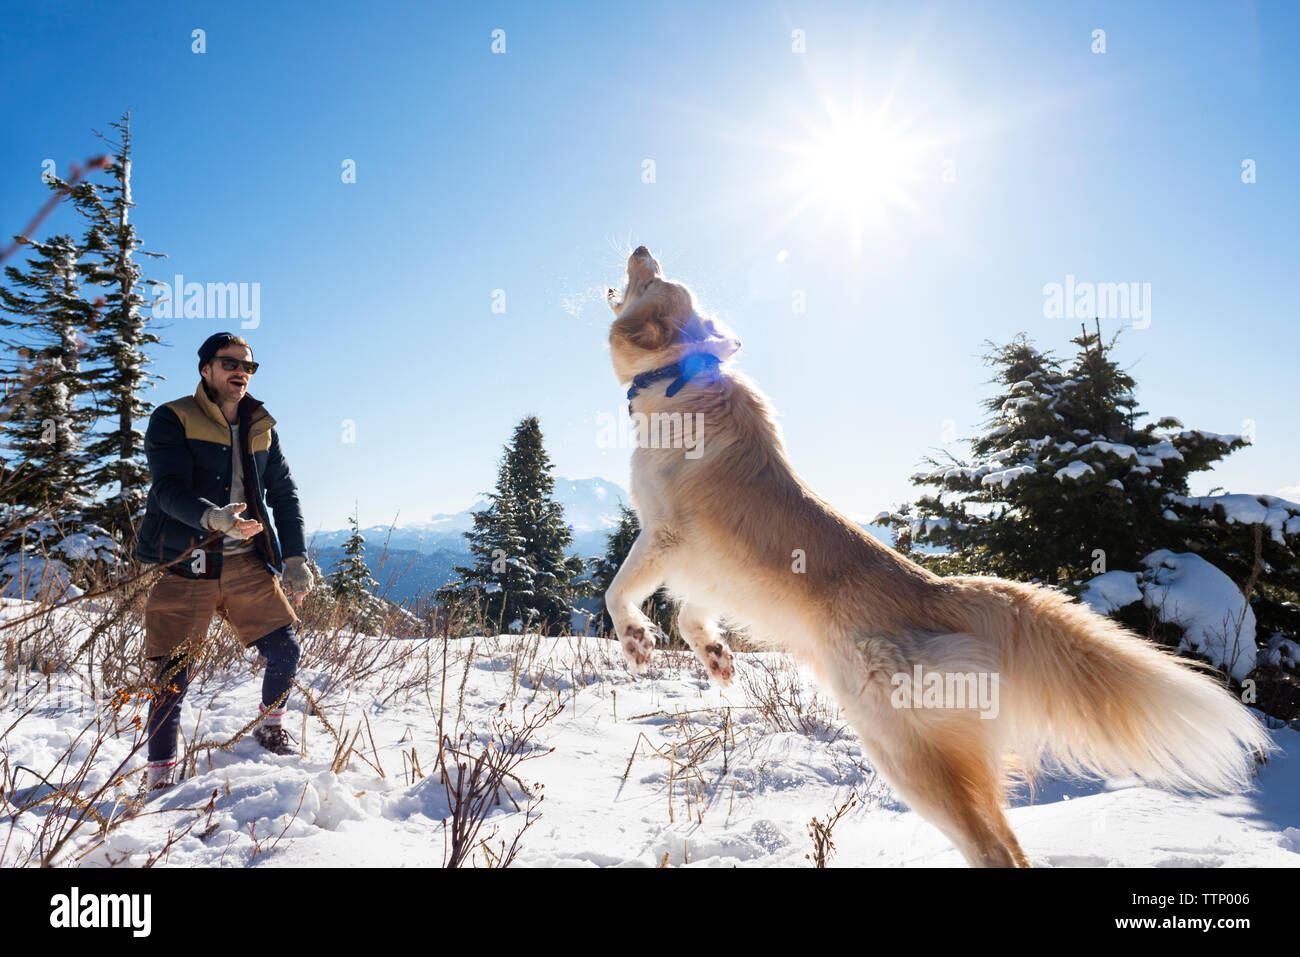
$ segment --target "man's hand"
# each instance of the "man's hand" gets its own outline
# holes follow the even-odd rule
[[[247,540],[261,533],[263,526],[257,521],[238,517],[246,507],[246,503],[239,502],[219,508],[209,509],[204,515],[203,521],[210,530],[221,532],[230,537],[243,540]]]
[[[302,598],[315,587],[315,577],[304,556],[293,556],[285,559],[285,566],[282,576],[282,586],[296,607],[300,605]]]

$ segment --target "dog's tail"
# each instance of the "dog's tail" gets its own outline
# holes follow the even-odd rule
[[[1152,785],[1203,792],[1229,792],[1250,788],[1256,756],[1276,749],[1260,722],[1216,680],[1185,659],[1179,659],[1069,597],[1046,588],[993,578],[965,577],[953,579],[961,605],[970,610],[966,630],[997,643],[1001,661],[999,738],[1015,752],[1032,783],[1033,770],[1055,768],[1082,775],[1098,777],[1135,776]]]

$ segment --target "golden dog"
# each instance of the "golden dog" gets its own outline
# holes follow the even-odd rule
[[[1006,787],[1046,766],[1089,776],[1134,775],[1151,784],[1190,790],[1225,791],[1249,787],[1254,753],[1273,749],[1261,724],[1214,679],[1057,591],[990,577],[938,577],[873,538],[806,487],[787,459],[769,401],[754,384],[726,364],[741,344],[718,321],[698,315],[688,288],[664,279],[657,260],[642,246],[629,257],[624,294],[611,290],[610,356],[619,382],[632,384],[629,406],[643,433],[632,458],[631,493],[643,529],[607,592],[606,603],[630,669],[646,669],[658,632],[639,607],[662,584],[681,602],[679,630],[714,679],[729,685],[734,674],[732,656],[716,625],[720,616],[747,629],[755,640],[801,657],[836,696],[871,762],[907,804],[947,835],[972,866],[1029,866],[1003,812]],[[970,702],[918,694],[926,676],[975,676],[999,683],[997,714],[983,716]]]

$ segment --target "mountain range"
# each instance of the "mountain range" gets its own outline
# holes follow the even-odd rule
[[[435,514],[426,522],[397,527],[377,525],[360,530],[366,541],[365,558],[373,576],[380,583],[379,594],[399,603],[443,586],[452,576],[452,567],[467,564],[470,556],[464,534],[473,528],[473,512],[487,508],[490,502],[483,497],[461,512]],[[580,479],[556,478],[553,496],[562,506],[574,537],[572,551],[584,558],[605,554],[608,534],[619,524],[619,505],[631,502],[625,490],[615,483],[600,478]],[[309,538],[308,546],[318,566],[327,573],[343,556],[342,547],[351,533],[350,529],[317,532]]]
[[[373,526],[360,530],[366,541],[365,559],[384,597],[399,603],[433,592],[451,579],[453,566],[468,564],[470,556],[464,534],[473,528],[473,512],[488,507],[488,499],[480,499],[461,512],[435,514],[426,522],[402,526]],[[602,478],[574,479],[556,478],[553,496],[562,506],[574,537],[572,551],[585,559],[605,554],[608,534],[619,524],[619,505],[631,503],[628,494],[618,484]],[[351,533],[349,529],[315,532],[308,540],[309,550],[319,568],[327,574],[343,556],[342,547]],[[861,524],[864,529],[885,544],[892,544],[890,530],[879,525]]]

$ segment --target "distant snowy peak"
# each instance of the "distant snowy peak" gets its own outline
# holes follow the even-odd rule
[[[621,504],[631,502],[627,494],[617,483],[597,477],[582,479],[556,478],[553,496],[564,508],[567,523],[571,525],[576,539],[597,535],[602,536],[618,524]],[[473,528],[473,512],[485,509],[490,505],[490,499],[481,496],[470,507],[455,513],[433,514],[427,522],[396,526],[374,526],[361,529],[369,547],[383,547],[386,541],[389,547],[427,552],[440,548],[462,551],[465,544],[464,533]],[[317,532],[312,538],[318,548],[342,545],[350,533],[347,529]]]
[[[627,493],[616,484],[600,478],[578,479],[564,479],[556,478],[554,496],[564,507],[566,518],[575,533],[604,532],[616,527],[619,522],[621,504],[631,504]]]

